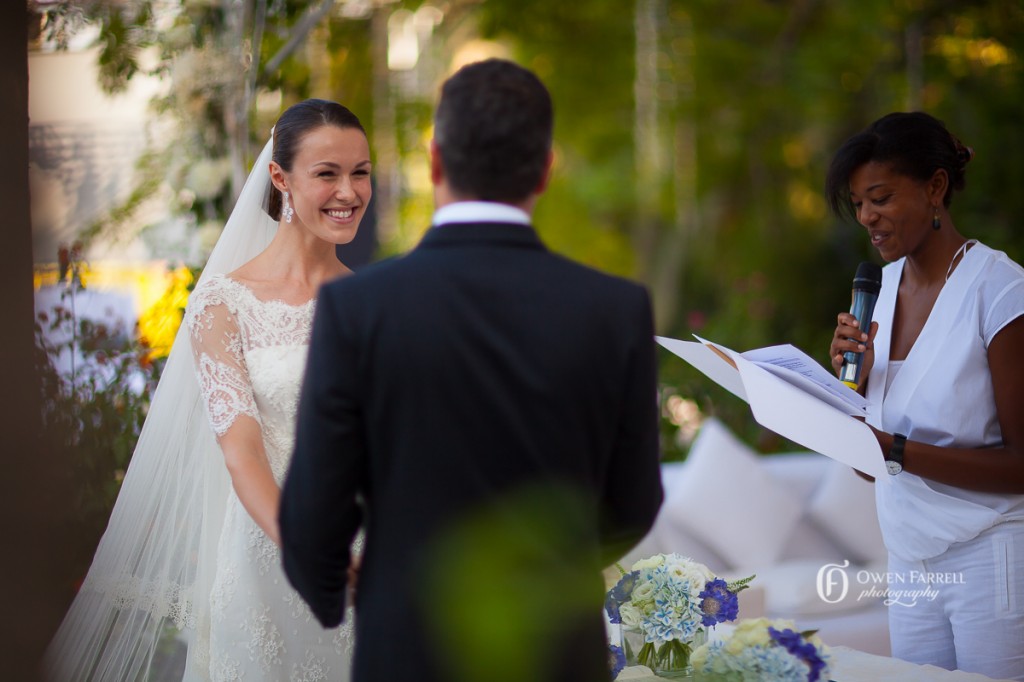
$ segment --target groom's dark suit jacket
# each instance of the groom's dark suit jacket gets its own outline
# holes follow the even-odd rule
[[[342,621],[350,543],[362,525],[366,539],[356,598],[355,681],[499,679],[458,667],[473,657],[449,654],[472,647],[498,646],[494,664],[501,667],[501,645],[535,641],[513,657],[548,656],[525,680],[608,680],[608,655],[601,612],[604,586],[599,570],[626,552],[651,527],[662,499],[659,470],[655,351],[649,298],[641,286],[597,272],[548,251],[530,226],[497,223],[434,226],[414,251],[324,286],[320,292],[300,406],[294,458],[282,494],[280,517],[284,565],[290,580],[326,627]]]

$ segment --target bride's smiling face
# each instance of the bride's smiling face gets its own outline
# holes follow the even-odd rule
[[[289,202],[294,211],[291,223],[303,226],[315,236],[333,244],[343,244],[352,241],[372,196],[370,155],[368,141],[363,132],[355,128],[342,128],[332,125],[324,125],[308,131],[300,140],[290,171],[285,171],[276,164],[272,164],[272,176],[276,176],[275,185],[289,192]]]

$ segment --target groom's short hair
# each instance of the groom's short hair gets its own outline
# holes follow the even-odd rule
[[[553,127],[553,106],[547,89],[532,72],[507,60],[490,59],[464,66],[444,83],[435,117],[434,137],[446,178],[452,190],[463,197],[505,203],[520,203],[537,189],[544,175],[551,148]]]

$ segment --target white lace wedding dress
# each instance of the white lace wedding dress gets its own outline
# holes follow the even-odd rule
[[[248,417],[260,423],[266,451],[275,479],[282,484],[292,451],[300,387],[310,338],[314,301],[297,306],[278,301],[262,301],[244,284],[223,275],[212,276],[192,293],[186,315],[200,389],[214,433],[222,436],[237,419]],[[296,592],[289,585],[281,567],[279,549],[252,520],[232,489],[218,546],[216,571],[210,601],[209,663],[211,680],[261,680],[277,682],[348,681],[352,646],[352,612],[340,628],[324,631]]]

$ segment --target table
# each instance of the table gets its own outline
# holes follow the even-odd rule
[[[830,669],[830,680],[840,682],[992,682],[993,678],[978,674],[959,671],[950,671],[929,665],[919,665],[892,658],[870,654],[846,647],[830,647],[832,658]],[[616,679],[616,682],[663,682],[662,678],[655,677],[647,667],[635,666],[624,669]]]

